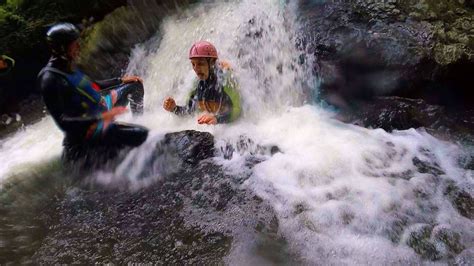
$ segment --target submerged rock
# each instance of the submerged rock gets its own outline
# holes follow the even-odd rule
[[[292,261],[286,246],[286,242],[278,235],[278,223],[275,212],[269,203],[263,201],[242,184],[249,176],[235,176],[227,174],[220,165],[213,163],[214,151],[214,138],[210,133],[187,130],[167,134],[155,144],[147,143],[152,151],[148,157],[143,174],[139,174],[141,179],[135,179],[124,182],[117,180],[106,185],[100,183],[101,175],[107,176],[106,172],[102,171],[92,176],[95,180],[88,178],[86,183],[68,189],[66,197],[57,204],[56,211],[57,221],[49,220],[47,225],[50,229],[32,259],[37,262],[46,264],[69,263],[89,264],[94,263],[105,263],[124,264],[128,263],[191,264],[208,264],[237,263],[238,259],[246,256],[254,261],[280,263],[288,263]],[[121,165],[113,170],[115,174],[122,173],[119,168],[133,168],[137,159],[133,156],[127,159],[135,163]],[[173,171],[162,170],[154,172],[152,168],[157,165],[162,166],[168,163],[173,164]],[[133,186],[133,182],[142,182],[148,180],[145,186],[137,188]],[[130,152],[139,155],[147,151],[143,149]],[[274,250],[284,256],[272,256]]]
[[[225,175],[219,167],[210,163],[204,163],[197,167],[188,169],[172,176],[164,177],[162,181],[135,192],[108,190],[96,190],[84,188],[73,188],[68,195],[58,206],[58,211],[61,218],[54,224],[40,248],[33,257],[34,261],[47,264],[66,263],[153,263],[174,264],[178,263],[195,264],[221,264],[229,253],[233,245],[238,245],[238,241],[250,241],[245,244],[257,249],[262,238],[275,238],[277,227],[271,224],[275,221],[273,209],[247,191],[240,188],[231,177]],[[251,234],[255,239],[238,239]],[[263,232],[255,235],[253,230]]]
[[[474,219],[474,199],[472,195],[468,192],[459,187],[453,182],[449,182],[444,190],[444,194],[448,197],[452,204],[458,211],[461,215],[469,219]]]
[[[424,258],[428,259],[433,260],[439,259],[439,255],[434,244],[430,240],[430,235],[433,228],[431,225],[425,224],[414,224],[407,229],[402,237],[402,242],[413,248],[414,251],[419,254]]]
[[[463,266],[474,265],[474,248],[470,248],[465,250],[455,258],[455,261],[456,265]]]
[[[166,150],[177,154],[177,156],[185,162],[192,164],[195,164],[202,160],[212,157],[214,154],[214,137],[209,133],[205,132],[201,132],[190,130],[184,131],[166,134],[164,140],[156,146],[159,151],[161,146],[167,146]]]
[[[438,225],[433,229],[431,237],[436,242],[442,242],[448,248],[450,255],[453,254],[458,254],[463,251],[465,247],[462,245],[460,240],[461,238],[460,234],[454,231],[450,226],[444,225]]]

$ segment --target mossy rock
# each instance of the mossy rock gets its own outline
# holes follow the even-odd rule
[[[474,248],[470,248],[465,250],[455,258],[455,264],[453,265],[462,265],[462,266],[466,265],[466,266],[470,265],[474,265]]]
[[[97,79],[103,79],[119,75],[126,69],[131,50],[136,44],[144,42],[154,36],[159,36],[159,28],[163,18],[180,10],[179,8],[184,8],[197,1],[183,0],[151,1],[137,0],[131,5],[125,6],[118,8],[109,14],[101,21],[95,24],[84,32],[84,38],[82,44],[81,58],[79,63],[86,72]]]
[[[461,253],[464,249],[465,248],[462,244],[461,241],[461,237],[459,233],[453,230],[450,226],[446,225],[438,225],[433,229],[431,238],[436,242],[441,242],[447,246],[450,252],[457,254]]]
[[[462,216],[472,220],[474,219],[474,199],[469,192],[461,188],[453,182],[447,182],[446,186],[444,190],[444,195],[447,196],[452,204]]]
[[[320,98],[342,109],[346,109],[355,99],[372,100],[374,96],[398,96],[410,98],[421,98],[431,104],[444,105],[454,109],[464,108],[471,109],[474,98],[470,85],[474,82],[468,71],[474,63],[474,12],[472,1],[448,0],[444,1],[432,0],[392,0],[388,1],[303,1],[300,5],[300,18],[302,26],[302,39],[299,45],[303,53],[308,51],[315,55],[315,69],[322,81],[319,88]]]
[[[436,249],[435,245],[430,239],[431,232],[433,229],[433,225],[423,224],[414,224],[407,229],[404,233],[402,237],[402,243],[404,243],[413,249],[417,253],[421,255],[425,259],[435,260],[439,259],[439,253]]]
[[[126,68],[131,48],[136,44],[144,41],[151,37],[158,29],[159,25],[158,17],[148,19],[145,23],[137,23],[137,21],[142,21],[142,14],[134,8],[128,7],[120,7],[105,17],[103,21],[99,22],[84,32],[85,36],[82,43],[80,65],[88,72],[97,78],[108,78],[112,76],[120,75],[122,70]]]

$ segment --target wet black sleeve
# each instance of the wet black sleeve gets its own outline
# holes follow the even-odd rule
[[[116,78],[103,80],[95,81],[101,88],[101,89],[105,89],[111,87],[117,86],[121,84],[122,82],[121,78],[119,77]]]
[[[193,91],[190,95],[187,105],[183,106],[176,106],[175,110],[173,112],[178,115],[181,116],[192,114],[195,111],[196,107],[196,102],[195,95],[196,91]]]

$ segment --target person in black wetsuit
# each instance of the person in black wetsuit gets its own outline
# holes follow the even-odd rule
[[[95,151],[106,157],[113,156],[122,148],[128,146],[138,146],[144,142],[148,135],[148,130],[144,127],[138,125],[115,122],[114,118],[126,111],[126,105],[130,104],[133,114],[141,114],[143,110],[143,102],[144,90],[141,78],[134,76],[128,76],[100,81],[93,81],[75,66],[75,61],[79,53],[79,30],[71,23],[60,23],[51,27],[47,33],[47,41],[50,47],[52,55],[48,63],[41,71],[38,76],[38,82],[46,107],[57,125],[65,133],[63,158],[69,161],[89,156],[91,151]]]

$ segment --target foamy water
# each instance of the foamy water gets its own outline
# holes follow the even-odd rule
[[[163,22],[160,43],[151,41],[134,49],[127,73],[142,75],[146,90],[146,114],[132,122],[148,126],[151,130],[150,138],[144,145],[132,151],[114,173],[97,174],[98,181],[104,184],[114,183],[119,178],[127,178],[136,189],[160,178],[160,164],[152,166],[145,164],[156,142],[164,133],[188,129],[211,132],[215,137],[217,147],[235,143],[244,135],[260,145],[277,145],[282,152],[264,156],[266,160],[253,168],[251,177],[244,185],[271,204],[277,212],[280,234],[288,241],[290,250],[304,262],[312,264],[397,264],[418,263],[423,259],[406,244],[407,233],[421,224],[450,228],[461,235],[461,243],[467,248],[474,247],[474,223],[457,212],[442,192],[447,180],[453,182],[474,195],[473,173],[458,167],[458,160],[463,154],[462,147],[435,139],[425,132],[413,130],[400,131],[390,134],[382,130],[371,130],[341,123],[330,118],[332,114],[310,104],[317,82],[309,70],[311,58],[303,65],[299,60],[301,53],[294,46],[296,27],[294,7],[284,6],[278,1],[245,1],[200,5],[177,17],[169,17]],[[243,117],[233,124],[212,126],[197,125],[197,116],[180,118],[163,110],[161,106],[165,97],[172,96],[183,106],[195,78],[186,53],[193,42],[201,39],[211,41],[217,46],[220,57],[229,60],[239,81],[243,107]],[[61,134],[49,118],[2,142],[0,178],[5,178],[19,168],[28,169],[29,164],[53,159],[60,154]],[[235,175],[249,170],[244,167],[247,155],[244,151],[228,160],[219,155],[214,161]],[[231,264],[251,264],[254,260],[232,251],[226,261]],[[156,167],[156,179],[142,180],[138,178],[144,167]],[[421,171],[417,165],[419,161],[432,167],[430,171]],[[123,116],[123,120],[132,121],[131,116]],[[438,247],[442,254],[446,247]]]
[[[57,129],[51,117],[46,117],[36,124],[30,126],[18,132],[13,136],[0,141],[0,184],[3,179],[8,177],[8,176],[31,170],[37,164],[50,161],[60,156],[62,147],[62,135],[61,130]]]

